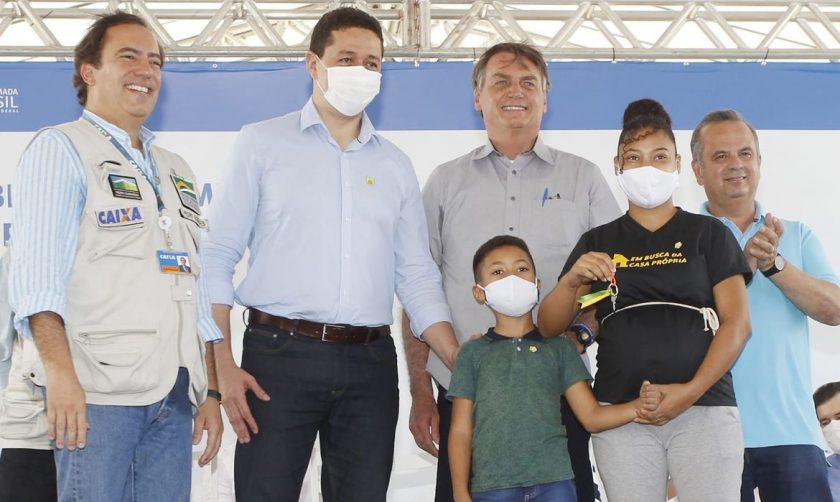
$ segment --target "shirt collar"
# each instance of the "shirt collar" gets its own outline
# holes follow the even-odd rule
[[[539,136],[538,136],[532,150],[536,155],[544,161],[551,163],[552,160],[549,148],[544,144]],[[474,160],[482,159],[488,157],[490,154],[495,153],[501,156],[501,154],[496,151],[488,136],[484,144],[474,153]]]
[[[509,340],[513,337],[507,337],[499,334],[495,332],[494,328],[490,328],[485,335],[491,342],[495,341],[504,340]],[[535,341],[544,341],[544,337],[543,337],[537,328],[525,334],[521,338],[530,340]]]
[[[86,117],[92,120],[122,144],[131,147],[131,139],[129,134],[124,130],[100,117],[86,108],[82,113]],[[139,136],[143,149],[143,153],[148,152],[156,136],[144,126],[142,126],[139,132]]]
[[[551,155],[550,150],[542,141],[539,135],[533,148],[533,152],[542,160],[547,163],[554,163]]]
[[[300,131],[302,132],[312,126],[321,125],[326,132],[326,128],[311,96],[301,111],[300,124]],[[366,143],[377,133],[370,120],[366,112],[362,112],[362,119],[360,131],[357,141],[362,144]]]
[[[752,222],[762,224],[764,219],[764,212],[763,207],[759,201],[755,200],[754,202],[755,206],[755,215]],[[720,220],[725,222],[730,220],[723,216],[716,216],[712,214],[709,209],[709,202],[705,200],[701,205],[699,213],[703,215],[710,216],[714,217]]]
[[[492,144],[488,138],[486,138],[485,143],[475,152],[474,156],[474,160],[482,159],[487,157],[491,154],[496,152]]]

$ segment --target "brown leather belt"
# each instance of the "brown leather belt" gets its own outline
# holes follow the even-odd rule
[[[382,337],[390,334],[390,326],[363,327],[341,324],[332,324],[318,323],[305,320],[291,319],[273,315],[251,308],[248,312],[248,324],[257,324],[287,331],[293,335],[302,335],[324,341],[349,344],[364,344],[372,342]]]

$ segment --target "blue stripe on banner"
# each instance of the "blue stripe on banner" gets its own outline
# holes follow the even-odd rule
[[[840,65],[825,63],[691,63],[631,63],[583,62],[550,64],[551,86],[548,111],[542,123],[545,130],[619,129],[623,108],[630,101],[644,96],[660,100],[670,112],[676,129],[692,129],[707,111],[723,108],[736,108],[759,129],[840,129],[840,100],[827,99],[840,89]],[[311,82],[301,63],[267,62],[261,63],[168,63],[165,68],[164,85],[158,107],[147,125],[155,131],[234,131],[246,124],[299,109],[311,93]],[[379,130],[471,130],[484,128],[474,107],[470,83],[472,62],[445,62],[437,63],[386,63],[381,93],[368,110]],[[0,131],[30,131],[77,118],[80,112],[71,83],[72,63],[0,63]]]

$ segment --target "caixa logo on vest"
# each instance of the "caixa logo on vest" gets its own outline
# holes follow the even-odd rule
[[[122,227],[142,224],[144,220],[139,207],[129,207],[125,208],[109,209],[96,211],[96,219],[99,227],[104,228]]]
[[[0,87],[0,113],[19,113],[19,93],[17,87]]]

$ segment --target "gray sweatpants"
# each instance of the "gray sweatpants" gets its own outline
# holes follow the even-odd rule
[[[591,436],[598,469],[606,490],[608,502],[657,502],[666,500],[666,485],[669,474],[673,480],[680,502],[739,502],[744,448],[739,414],[736,407],[720,406],[694,406],[663,426],[643,425],[632,423]]]

